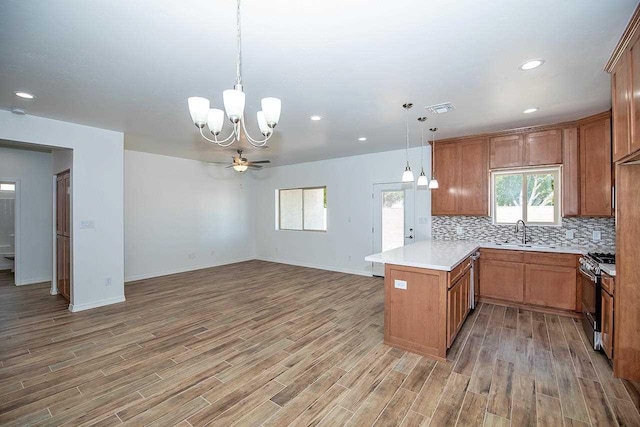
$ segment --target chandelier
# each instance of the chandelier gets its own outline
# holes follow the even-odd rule
[[[211,108],[209,99],[201,97],[189,97],[188,102],[190,114],[195,125],[199,130],[202,137],[208,141],[222,147],[228,147],[236,141],[240,141],[241,133],[243,133],[250,144],[256,147],[264,147],[273,134],[273,130],[279,121],[281,110],[281,99],[270,97],[261,99],[262,110],[257,112],[257,121],[263,139],[255,139],[250,136],[247,131],[244,118],[245,96],[243,89],[241,72],[242,68],[240,0],[237,0],[237,45],[236,82],[233,89],[223,90],[223,98],[224,110]],[[223,139],[218,139],[223,128],[225,112],[233,127],[231,134]],[[206,137],[203,131],[206,124],[214,139]]]

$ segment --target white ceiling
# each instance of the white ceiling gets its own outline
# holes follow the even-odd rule
[[[283,105],[282,118],[268,149],[262,152],[246,149],[247,158],[271,158],[277,165],[403,148],[404,141],[403,102],[412,101],[412,145],[419,145],[417,120],[426,105],[449,101],[455,105],[455,112],[429,118],[428,125],[440,127],[439,138],[580,118],[610,108],[610,83],[603,67],[638,3],[632,0],[386,0],[244,0],[243,5],[243,56],[248,125],[256,135],[255,113],[263,96],[281,97]],[[189,118],[186,98],[195,95],[208,97],[220,108],[222,91],[233,86],[235,75],[235,0],[66,0],[62,1],[4,0],[0,2],[0,107],[21,106],[31,114],[125,132],[128,149],[205,160],[227,160],[230,152],[204,143]],[[526,73],[517,67],[530,58],[545,58],[545,66]],[[19,101],[12,93],[18,89],[35,93],[37,100]],[[541,108],[537,113],[523,116],[522,111],[530,106]],[[313,123],[308,116],[320,114],[325,120]],[[362,135],[369,139],[364,144],[356,139]]]

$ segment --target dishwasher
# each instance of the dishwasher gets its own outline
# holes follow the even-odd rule
[[[480,252],[476,252],[471,255],[471,272],[470,283],[469,302],[469,306],[471,310],[475,310],[475,295],[476,291],[479,281],[479,264]]]

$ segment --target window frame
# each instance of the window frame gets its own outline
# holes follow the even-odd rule
[[[554,174],[554,222],[529,222],[527,216],[527,205],[523,202],[522,211],[522,216],[526,226],[531,226],[562,227],[562,210],[561,206],[562,200],[562,166],[550,166],[552,167],[523,168],[519,168],[492,170],[490,180],[490,201],[492,221],[492,225],[515,225],[515,223],[507,223],[497,222],[495,180],[496,176],[505,175],[523,175],[523,196],[526,197],[527,189],[527,176],[539,174]]]
[[[327,197],[327,186],[325,185],[323,186],[304,187],[282,188],[276,190],[277,200],[277,230],[287,231],[308,232],[315,232],[326,233],[328,230],[328,224],[329,222],[327,217],[326,229],[322,230],[316,229],[306,229],[304,219],[304,190],[314,190],[323,189],[324,191],[325,197]],[[292,190],[302,190],[302,229],[297,229],[283,228],[281,224],[281,191],[290,191]],[[327,207],[328,205],[328,199],[327,201]]]

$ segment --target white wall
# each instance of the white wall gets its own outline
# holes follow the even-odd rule
[[[0,180],[14,179],[19,181],[16,205],[19,215],[18,222],[20,229],[16,230],[20,240],[16,244],[16,266],[17,270],[16,285],[23,285],[50,281],[52,276],[51,265],[51,255],[52,239],[51,234],[52,222],[51,207],[52,199],[50,170],[51,154],[47,153],[0,147]],[[0,125],[0,134],[4,131]]]
[[[63,148],[73,149],[73,179],[72,198],[73,220],[72,228],[73,238],[72,257],[73,282],[70,309],[76,311],[124,301],[124,258],[123,147],[123,133],[111,131],[27,115],[19,116],[6,111],[0,111],[0,139]],[[81,222],[94,224],[93,228],[81,228]],[[50,163],[46,169],[50,180],[51,168]],[[111,286],[106,286],[107,279],[111,279]],[[45,211],[50,212],[50,203]]]
[[[405,150],[393,151],[270,168],[256,174],[255,187],[257,204],[256,231],[256,252],[259,259],[367,275],[371,274],[371,263],[364,262],[364,257],[372,253],[373,183],[399,182],[405,165]],[[327,233],[275,230],[275,189],[320,186],[327,185],[328,229]],[[430,197],[428,190],[416,190],[416,236],[419,241],[431,235]],[[420,171],[420,148],[412,148],[410,152],[410,160],[416,179]],[[425,174],[430,175],[430,149],[425,147]]]
[[[128,281],[208,267],[255,258],[253,219],[253,194],[248,174],[241,175],[230,169],[202,162],[126,150],[125,155],[125,279]]]

